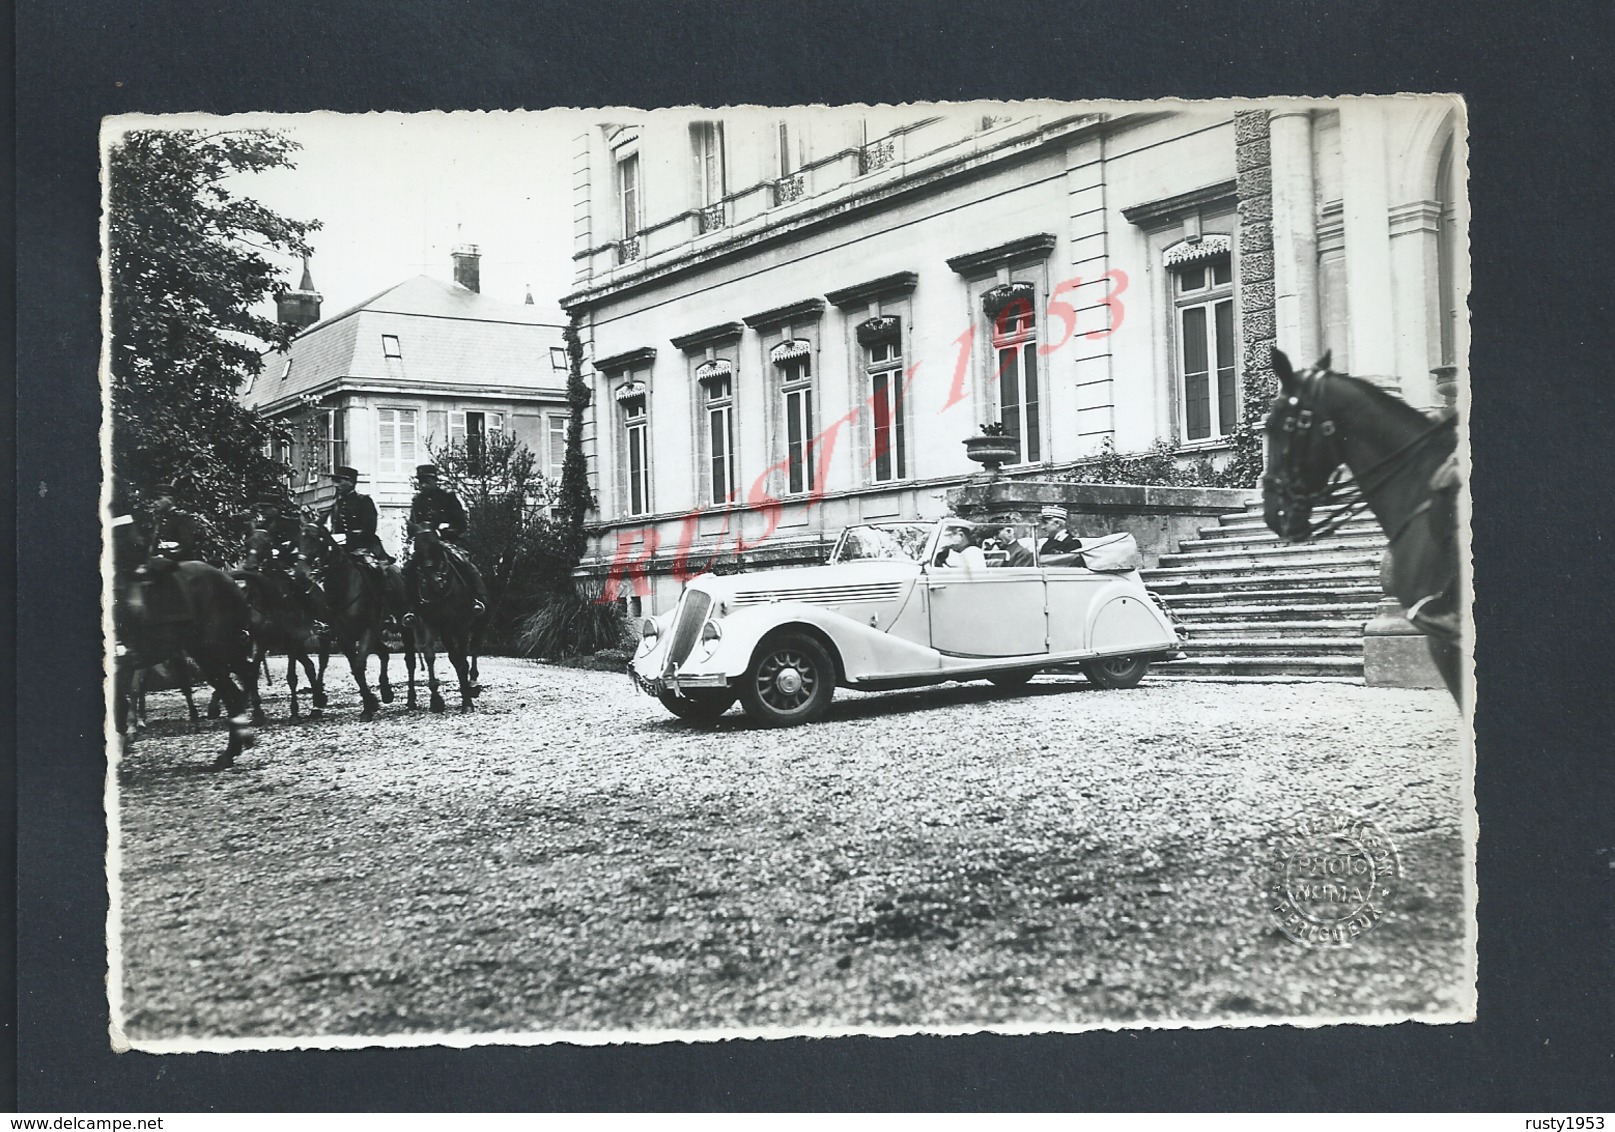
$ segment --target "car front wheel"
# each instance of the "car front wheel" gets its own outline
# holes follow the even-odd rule
[[[736,701],[736,692],[726,689],[703,690],[689,690],[683,697],[666,691],[658,694],[658,699],[665,708],[680,719],[694,724],[707,725],[714,723]]]
[[[811,637],[799,634],[784,634],[764,642],[757,651],[744,679],[741,696],[744,709],[751,718],[763,726],[782,727],[817,721],[826,714],[834,692],[835,672],[833,663],[823,647]]]
[[[1134,687],[1140,682],[1149,666],[1149,662],[1143,658],[1132,656],[1120,656],[1083,662],[1081,667],[1089,680],[1098,687],[1110,689],[1125,689]]]

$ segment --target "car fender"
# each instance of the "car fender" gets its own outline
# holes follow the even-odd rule
[[[1177,646],[1175,630],[1141,585],[1119,577],[1114,583],[1101,589],[1090,606],[1086,638],[1092,651],[1101,655],[1112,655],[1169,650]]]
[[[831,645],[844,677],[850,680],[890,671],[928,671],[940,668],[940,654],[925,646],[891,636],[883,629],[856,621],[831,609],[806,603],[776,602],[732,612],[719,621],[722,637],[706,655],[699,643],[682,671],[693,673],[720,673],[732,678],[746,673],[758,643],[772,631],[793,626],[808,626]]]

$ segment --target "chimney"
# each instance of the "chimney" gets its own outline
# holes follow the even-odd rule
[[[292,327],[294,331],[300,331],[320,321],[322,296],[315,290],[312,280],[308,257],[304,255],[302,276],[297,290],[279,293],[276,297],[278,322]]]
[[[461,243],[452,250],[455,282],[473,292],[480,293],[480,250],[477,244]]]

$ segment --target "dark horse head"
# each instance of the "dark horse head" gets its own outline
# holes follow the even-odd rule
[[[1262,481],[1265,521],[1280,538],[1302,541],[1309,537],[1313,528],[1311,517],[1314,507],[1326,502],[1333,487],[1332,475],[1346,460],[1337,423],[1328,416],[1325,404],[1325,382],[1330,373],[1328,352],[1314,366],[1296,373],[1285,354],[1275,348],[1271,357],[1281,388],[1266,421],[1267,463]]]

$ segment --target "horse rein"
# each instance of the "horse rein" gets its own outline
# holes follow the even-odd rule
[[[1263,475],[1262,484],[1281,496],[1287,510],[1301,502],[1311,509],[1338,504],[1341,509],[1309,530],[1308,537],[1331,534],[1363,513],[1369,506],[1366,491],[1382,480],[1390,479],[1423,445],[1439,433],[1456,425],[1456,414],[1447,414],[1359,474],[1347,480],[1342,438],[1343,433],[1334,420],[1315,407],[1322,399],[1324,373],[1314,372],[1304,378],[1302,391],[1287,398],[1288,407],[1295,410],[1285,415],[1281,431],[1288,436],[1306,441],[1305,449],[1292,440],[1284,445],[1283,476]],[[1309,454],[1313,438],[1321,436],[1333,444],[1332,473],[1325,483],[1311,491],[1296,489],[1303,457]],[[1428,508],[1428,501],[1387,537],[1392,545],[1406,529],[1411,520]]]

